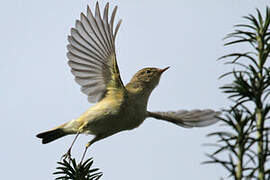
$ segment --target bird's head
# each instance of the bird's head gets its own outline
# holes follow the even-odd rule
[[[138,71],[132,78],[130,82],[131,83],[144,90],[149,90],[150,92],[158,85],[161,75],[170,67],[167,67],[163,69],[156,68],[150,67],[146,68],[144,68]]]

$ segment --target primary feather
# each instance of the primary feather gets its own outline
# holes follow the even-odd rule
[[[95,10],[95,17],[88,5],[86,15],[82,13],[80,19],[76,21],[75,28],[71,28],[70,36],[68,38],[69,43],[67,47],[68,51],[67,56],[69,60],[68,64],[71,68],[71,73],[75,76],[75,80],[81,87],[81,91],[88,96],[89,102],[97,102],[104,98],[109,89],[124,89],[120,76],[116,60],[115,49],[115,38],[121,23],[121,19],[113,30],[114,22],[117,6],[114,9],[111,16],[110,23],[108,18],[109,4],[107,3],[104,9],[103,18],[101,16],[99,5],[97,2]]]
[[[197,110],[186,111],[188,110],[169,111],[165,112],[148,112],[148,117],[152,117],[160,120],[164,120],[186,128],[199,127],[203,127],[211,125],[219,121],[219,118],[218,118],[221,113],[218,111],[211,110],[209,109],[203,110],[199,110],[195,109]]]

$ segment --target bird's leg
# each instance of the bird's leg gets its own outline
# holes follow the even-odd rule
[[[82,157],[80,162],[79,165],[80,166],[81,165],[86,154],[87,150],[89,147],[90,146],[95,142],[104,138],[108,137],[110,135],[106,134],[107,135],[102,134],[104,135],[98,135],[91,140],[91,141],[86,144],[85,150]]]
[[[66,159],[67,157],[70,161],[71,159],[71,150],[77,138],[80,133],[78,132],[75,137],[73,141],[72,142],[72,143],[67,152],[68,153],[66,153],[60,158],[62,159]]]

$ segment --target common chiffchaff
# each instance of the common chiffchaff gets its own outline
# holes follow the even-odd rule
[[[77,135],[68,151],[67,156],[70,156],[70,151],[72,146],[78,135],[82,133],[95,135],[94,137],[86,146],[85,152],[90,145],[97,141],[112,135],[121,131],[133,129],[137,127],[148,117],[167,121],[186,128],[207,126],[217,122],[218,112],[211,110],[196,110],[188,111],[184,110],[164,112],[153,112],[147,111],[147,105],[149,97],[154,88],[158,85],[161,76],[169,67],[163,69],[155,68],[145,68],[137,72],[126,86],[123,85],[117,64],[115,49],[115,38],[122,21],[120,19],[114,30],[114,23],[117,7],[113,9],[110,21],[108,19],[109,4],[107,3],[104,10],[103,18],[101,17],[98,3],[97,2],[94,16],[88,6],[86,15],[81,12],[80,20],[76,21],[75,28],[71,28],[71,34],[68,38],[69,43],[67,47],[68,51],[67,56],[69,60],[68,63],[71,68],[71,72],[75,76],[75,80],[81,87],[81,91],[87,95],[89,102],[96,103],[78,118],[70,121],[51,130],[38,134],[37,137],[42,139],[42,143],[48,143],[66,135],[73,134]]]

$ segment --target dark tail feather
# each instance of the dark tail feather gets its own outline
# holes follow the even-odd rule
[[[62,137],[68,134],[69,133],[64,132],[62,129],[58,128],[58,129],[48,131],[38,134],[37,133],[37,137],[42,139],[42,143],[45,144],[46,144],[57,139]]]

